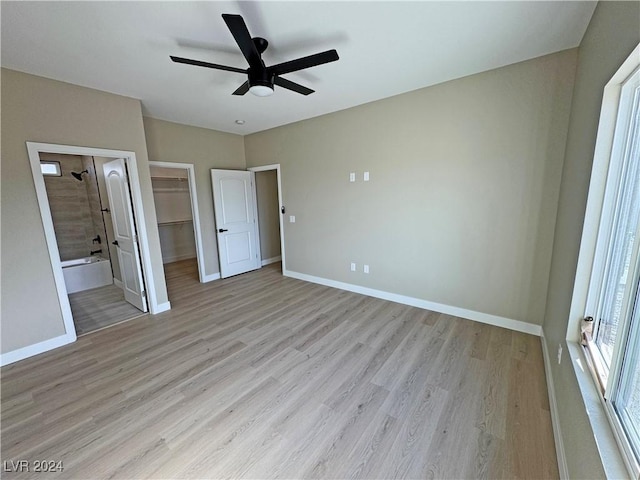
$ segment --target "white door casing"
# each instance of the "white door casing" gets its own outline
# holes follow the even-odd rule
[[[124,159],[116,159],[105,163],[103,167],[115,237],[117,243],[118,261],[120,265],[125,300],[144,312],[147,312],[147,304],[142,273],[137,236],[135,228],[129,187],[127,179],[125,163]]]
[[[221,277],[224,278],[257,269],[261,267],[258,243],[254,173],[245,171],[211,169],[216,228]]]
[[[149,165],[155,167],[179,169],[186,170],[188,178],[190,200],[196,246],[197,257],[199,277],[200,283],[204,283],[220,278],[216,275],[206,275],[205,270],[205,260],[200,220],[197,192],[195,181],[195,170],[193,164],[172,162],[149,161]]]
[[[284,215],[285,209],[283,201],[281,171],[280,164],[271,164],[255,167],[251,167],[246,169],[254,173],[268,171],[272,170],[276,172],[278,198],[279,220],[280,243],[282,272],[286,275],[287,270],[286,268],[285,245],[284,237],[285,233]],[[259,217],[258,220],[258,232],[260,231],[259,226]],[[258,200],[256,198],[256,205]]]

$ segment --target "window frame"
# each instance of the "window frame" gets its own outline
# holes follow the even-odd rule
[[[631,450],[630,454],[635,453],[636,465],[640,462],[640,432],[637,427],[631,420],[627,420],[634,432],[630,432],[631,428],[624,427],[623,416],[628,416],[627,412],[619,410],[616,406],[618,396],[624,394],[624,389],[632,386],[628,383],[622,387],[622,381],[625,376],[632,372],[625,371],[625,367],[624,362],[621,362],[620,367],[617,373],[616,389],[610,392],[613,400],[606,404],[612,411],[616,413],[616,418],[622,420],[619,422],[624,430],[625,438],[633,437],[632,441],[628,441],[628,446]],[[640,293],[640,278],[635,277],[634,282],[636,285],[636,296],[635,307],[627,329],[624,349],[629,355],[625,355],[631,365],[637,365],[638,358],[640,355],[640,339],[637,334],[640,334],[640,305],[638,305],[638,301]],[[640,475],[640,466],[637,471],[639,477]],[[637,265],[637,269],[640,269],[640,265]]]
[[[61,166],[60,161],[48,160],[41,160],[40,163],[40,170],[42,175],[46,177],[46,176],[61,177],[62,175],[62,170]],[[57,173],[49,173],[45,172],[42,168],[43,165],[54,165],[56,169]]]
[[[620,109],[624,86],[640,72],[640,45],[638,45],[605,87],[604,92],[583,230],[567,334],[567,341],[580,341],[580,324],[585,315],[594,315],[594,291],[601,292],[603,282],[595,283],[591,273],[604,279],[609,259],[608,250],[602,255],[602,242],[608,242],[612,235],[616,219],[611,209],[612,201],[617,201],[624,161],[619,163],[617,171],[610,171],[612,158],[621,147],[616,131],[622,127],[627,131],[634,124],[628,120],[622,126],[619,120],[625,116],[625,104]],[[628,439],[611,397],[617,393],[622,369],[622,355],[627,343],[629,332],[633,322],[636,330],[640,329],[640,313],[634,312],[638,319],[632,321],[634,303],[638,294],[637,287],[640,277],[640,241],[635,241],[633,247],[634,251],[630,265],[636,267],[635,276],[628,279],[626,290],[631,289],[631,295],[627,295],[625,315],[621,314],[622,323],[618,325],[619,331],[617,335],[609,372],[604,372],[598,365],[604,362],[593,339],[589,338],[584,353],[604,411],[626,468],[634,478],[639,478],[640,472],[639,458]],[[573,367],[581,368],[578,361]],[[626,109],[628,114],[627,120],[632,110]],[[597,438],[600,433],[594,429]],[[616,188],[612,190],[612,182]]]
[[[599,314],[602,308],[604,284],[607,279],[611,265],[610,255],[616,228],[621,215],[618,207],[621,202],[626,163],[624,152],[627,146],[627,132],[632,128],[637,132],[639,125],[633,121],[632,114],[640,110],[640,65],[620,85],[621,93],[618,103],[618,108],[605,188],[595,249],[592,275],[590,279],[584,316],[594,316],[594,338],[588,338],[589,353],[593,356],[593,365],[596,369],[599,377],[605,380],[601,386],[605,399],[609,400],[620,379],[623,355],[627,348],[622,345],[628,337],[640,279],[640,221],[636,227],[636,236],[630,256],[629,274],[625,288],[624,300],[621,306],[619,329],[610,361],[608,367],[596,340]],[[625,133],[621,135],[617,134],[621,129]]]

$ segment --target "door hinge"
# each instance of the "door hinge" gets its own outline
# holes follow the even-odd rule
[[[138,235],[136,234],[137,235],[133,235],[133,241],[136,243],[138,243],[139,239],[138,241]]]
[[[146,291],[144,290],[142,290],[141,295],[143,298],[146,298]]]

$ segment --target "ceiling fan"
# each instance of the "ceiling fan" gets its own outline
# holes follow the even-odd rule
[[[249,64],[249,68],[243,69],[179,57],[169,56],[174,62],[246,74],[248,78],[232,95],[245,95],[248,91],[258,96],[267,96],[272,94],[276,85],[304,95],[309,95],[315,91],[292,81],[282,78],[281,75],[293,72],[338,60],[338,55],[335,49],[330,50],[267,67],[262,59],[262,53],[266,50],[268,43],[266,39],[259,37],[252,38],[241,15],[222,14],[223,18],[240,49]]]

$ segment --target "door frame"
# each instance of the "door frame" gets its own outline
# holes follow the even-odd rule
[[[26,142],[37,198],[50,260],[68,342],[74,342],[77,337],[64,277],[47,194],[43,176],[40,169],[40,153],[49,153],[86,156],[95,156],[111,158],[123,158],[128,169],[129,183],[132,199],[132,205],[139,243],[143,274],[148,297],[150,313],[154,314],[170,309],[169,302],[158,304],[151,264],[150,250],[147,233],[136,157],[135,152],[77,146],[32,142]]]
[[[205,273],[204,254],[201,231],[199,210],[197,198],[197,194],[195,180],[195,171],[194,164],[188,163],[173,162],[153,161],[149,161],[149,166],[157,167],[186,170],[188,179],[190,199],[191,203],[191,209],[193,220],[193,225],[196,247],[196,252],[198,268],[199,278],[200,283],[205,283]]]
[[[282,189],[281,168],[280,164],[271,164],[267,165],[247,168],[248,171],[257,172],[276,170],[277,183],[278,203],[279,212],[280,238],[281,252],[282,272],[286,272],[285,253],[284,220],[285,214],[282,212],[284,207],[283,200]],[[258,230],[258,242],[260,241],[259,234],[259,227]],[[258,200],[256,195],[256,206]],[[258,216],[258,225],[260,221]],[[255,180],[254,182],[254,189],[255,187]]]

